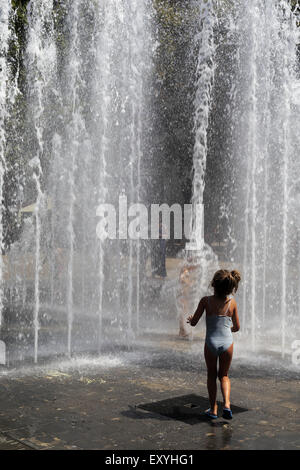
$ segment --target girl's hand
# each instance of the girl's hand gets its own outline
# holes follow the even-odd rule
[[[187,323],[191,323],[191,321],[193,317],[193,315],[190,315],[187,319]]]

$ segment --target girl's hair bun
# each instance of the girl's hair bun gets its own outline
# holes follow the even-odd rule
[[[223,269],[216,272],[212,280],[211,285],[216,291],[219,296],[225,296],[237,291],[239,282],[240,282],[241,278],[239,271],[235,270],[230,271]]]
[[[241,277],[240,272],[236,270],[232,270],[231,273],[232,277],[234,278],[237,283],[237,284],[241,281]]]

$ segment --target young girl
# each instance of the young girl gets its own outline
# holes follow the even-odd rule
[[[211,418],[216,419],[218,410],[216,398],[217,394],[217,387],[216,380],[218,376],[224,401],[223,414],[223,418],[228,419],[232,419],[232,413],[230,407],[230,381],[228,377],[228,373],[232,358],[233,352],[233,341],[232,332],[237,332],[240,328],[236,302],[232,295],[238,288],[241,277],[238,271],[219,270],[214,275],[211,285],[214,289],[214,295],[205,297],[201,299],[194,315],[188,317],[187,321],[192,326],[196,326],[205,309],[206,313],[206,333],[204,353],[207,367],[207,385],[210,403],[210,407],[205,413]],[[217,361],[219,357],[219,368],[217,372]]]

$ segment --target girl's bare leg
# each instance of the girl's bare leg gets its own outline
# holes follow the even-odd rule
[[[225,352],[220,355],[219,360],[219,370],[218,375],[220,382],[223,399],[224,407],[230,409],[230,394],[231,388],[230,381],[228,375],[233,353],[233,343]]]
[[[207,384],[210,406],[211,412],[216,415],[218,410],[216,399],[217,395],[217,382],[216,384],[217,376],[217,358],[209,349],[205,343],[204,354],[207,367]]]

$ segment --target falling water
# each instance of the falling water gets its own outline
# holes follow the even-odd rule
[[[293,322],[298,314],[293,293],[299,278],[299,268],[296,257],[297,243],[293,237],[297,230],[295,223],[295,209],[291,209],[299,176],[299,168],[297,163],[295,135],[299,120],[299,110],[292,102],[295,87],[299,86],[297,52],[297,42],[298,38],[296,20],[287,1],[261,1],[250,2],[239,1],[232,12],[233,20],[228,26],[229,30],[228,36],[236,41],[232,67],[239,66],[234,78],[233,92],[231,96],[232,122],[235,130],[232,148],[234,165],[231,169],[236,179],[231,179],[240,200],[229,209],[238,247],[235,251],[234,258],[241,268],[243,276],[242,303],[242,321],[244,332],[250,332],[252,350],[256,349],[258,339],[271,347],[272,340],[278,343],[280,336],[282,356],[286,352],[287,319]],[[294,332],[288,331],[292,339]]]
[[[74,303],[74,274],[75,240],[75,206],[77,197],[77,193],[75,189],[76,181],[76,176],[79,164],[79,159],[83,157],[83,147],[82,143],[87,139],[81,99],[83,75],[83,65],[80,59],[81,52],[80,47],[80,34],[79,27],[81,8],[82,6],[80,0],[76,0],[73,4],[67,19],[70,29],[70,46],[66,70],[66,77],[68,77],[69,82],[66,88],[66,106],[70,106],[71,116],[66,132],[67,149],[68,173],[69,197],[67,223],[69,246],[67,276],[67,301],[68,334],[67,349],[70,357],[72,350],[72,332],[74,317],[73,305]]]
[[[268,167],[267,162],[269,139],[270,139],[271,125],[270,100],[271,96],[269,84],[272,78],[271,46],[272,36],[272,31],[267,27],[268,21],[273,22],[274,18],[274,10],[269,2],[266,7],[266,14],[264,18],[266,32],[265,39],[266,43],[265,48],[266,52],[265,57],[265,74],[264,79],[266,91],[265,98],[265,111],[263,119],[265,126],[265,136],[262,142],[263,171],[264,175],[263,185],[264,189],[263,204],[263,209],[262,220],[266,221],[269,200],[268,199]],[[262,254],[263,264],[262,285],[265,286],[267,281],[267,250],[268,228],[267,223],[264,223],[263,228],[263,240],[262,238],[263,250]],[[264,323],[266,315],[266,289],[263,289],[262,296],[262,323]]]
[[[297,130],[299,126],[299,103],[295,99],[295,90],[299,89],[299,62],[297,56],[298,31],[296,17],[288,1],[258,0],[251,2],[240,0],[233,5],[226,5],[221,2],[200,2],[201,19],[196,37],[200,37],[200,49],[196,80],[193,203],[214,200],[219,202],[218,217],[227,228],[228,255],[223,260],[223,265],[238,267],[242,273],[243,282],[238,297],[241,301],[241,317],[242,331],[252,350],[265,349],[280,350],[283,357],[289,351],[299,329],[295,321],[299,313],[299,244],[299,229],[297,223],[297,193],[299,189],[299,166],[297,156]],[[207,162],[214,157],[215,166],[210,173],[206,172]],[[193,234],[198,243],[202,240],[201,233]],[[209,220],[212,216],[206,209],[205,218]],[[217,190],[221,191],[221,196],[214,195]],[[220,90],[224,90],[224,94],[220,100]],[[216,119],[219,113],[224,120]],[[217,127],[221,123],[222,133]],[[295,327],[287,328],[288,324]]]
[[[129,52],[131,59],[129,74],[130,91],[132,95],[131,106],[132,119],[130,131],[130,185],[131,189],[130,200],[131,203],[140,202],[141,192],[141,169],[142,149],[141,145],[142,135],[142,126],[143,90],[142,85],[143,67],[140,60],[143,54],[144,45],[139,39],[143,34],[144,23],[143,18],[145,14],[145,6],[138,1],[132,1],[130,4],[130,13],[131,19],[129,23],[131,26],[129,46]],[[135,308],[136,317],[135,322],[136,330],[138,327],[139,318],[140,288],[140,240],[134,240],[130,239],[130,248],[129,255],[130,259],[129,268],[129,275],[130,283],[128,309],[129,325],[129,332],[133,328],[131,315]],[[133,262],[134,256],[134,243],[136,247],[135,265],[135,275],[133,279],[132,274],[134,270]],[[133,308],[134,289],[132,283],[135,278],[135,307]]]
[[[102,92],[100,104],[102,122],[102,129],[100,147],[99,184],[99,203],[105,203],[107,194],[107,179],[106,160],[109,149],[109,138],[108,134],[109,126],[109,114],[112,103],[112,96],[110,92],[111,62],[111,56],[113,49],[113,39],[111,30],[113,27],[117,11],[115,2],[107,2],[106,6],[104,21],[104,28],[101,35],[101,41],[105,48],[98,53],[98,70],[102,77]],[[100,239],[99,242],[98,266],[99,272],[99,295],[98,318],[98,351],[100,350],[103,314],[103,300],[104,278],[104,240]]]
[[[2,318],[4,303],[4,287],[3,283],[4,279],[3,275],[5,270],[2,255],[4,251],[4,207],[3,203],[4,199],[4,189],[7,169],[9,165],[6,158],[7,146],[8,141],[7,132],[7,123],[10,112],[12,112],[15,101],[19,91],[17,84],[19,70],[17,66],[14,74],[12,70],[12,63],[8,59],[8,52],[11,45],[16,46],[16,39],[12,24],[14,19],[14,14],[10,1],[3,0],[0,5],[0,330],[2,323]]]
[[[8,80],[7,59],[6,60],[9,43],[9,34],[10,36],[9,28],[10,6],[10,1],[2,2],[0,6],[0,16],[1,20],[0,25],[0,202],[1,200],[0,209],[0,251],[3,252],[3,220],[2,211],[3,189],[5,166],[5,151],[6,137],[5,132],[6,104],[7,95],[6,90]],[[0,256],[0,328],[2,323],[3,297],[3,263],[2,256]]]
[[[196,89],[194,105],[194,126],[195,140],[193,158],[193,167],[194,171],[193,180],[193,191],[192,196],[193,214],[192,221],[193,225],[191,239],[195,241],[198,249],[202,249],[202,233],[203,229],[202,224],[202,219],[197,222],[195,212],[198,204],[201,208],[203,203],[204,183],[207,155],[207,135],[212,95],[212,89],[214,80],[215,58],[214,28],[215,24],[214,5],[212,0],[207,2],[201,2],[199,17],[201,21],[198,32],[195,38],[196,46],[198,50],[196,77]]]
[[[141,168],[143,152],[143,120],[146,108],[144,94],[151,67],[151,8],[148,1],[108,0],[101,5],[87,0],[65,1],[61,6],[50,0],[29,1],[27,12],[28,21],[25,53],[26,87],[26,134],[20,137],[24,139],[27,159],[25,198],[33,217],[24,218],[22,235],[9,252],[11,285],[19,285],[19,266],[22,252],[27,256],[22,284],[22,308],[19,304],[19,294],[11,301],[11,309],[16,302],[17,316],[27,318],[27,312],[32,311],[32,342],[34,363],[40,355],[51,352],[72,354],[74,350],[100,349],[106,338],[107,324],[117,324],[121,334],[124,329],[132,332],[138,325],[140,290],[140,248],[131,240],[122,245],[119,241],[97,238],[98,205],[108,203],[117,207],[121,193],[128,197],[128,204],[138,202],[141,195]],[[22,354],[30,354],[31,333],[20,334],[27,344]],[[122,289],[123,299],[117,291],[118,286]]]
[[[40,304],[40,275],[42,267],[41,252],[41,236],[42,212],[45,208],[46,201],[43,186],[43,177],[42,160],[44,149],[44,142],[45,122],[47,118],[48,92],[53,84],[53,75],[56,71],[56,52],[54,40],[53,21],[52,15],[53,5],[53,0],[39,0],[41,1],[30,2],[28,6],[28,39],[25,57],[28,74],[27,80],[28,86],[28,101],[30,104],[29,112],[31,120],[33,131],[35,135],[35,153],[29,163],[33,173],[32,177],[34,181],[36,189],[36,202],[34,210],[35,222],[35,270],[34,293],[34,310],[33,315],[34,337],[34,362],[37,362],[38,354],[38,339]]]
[[[155,48],[152,37],[152,2],[148,0],[108,0],[104,2],[92,2],[88,0],[31,0],[28,4],[24,64],[25,83],[23,116],[24,126],[18,136],[24,168],[21,206],[22,232],[5,257],[8,264],[7,296],[2,293],[1,300],[20,329],[15,338],[17,358],[29,356],[37,362],[39,357],[53,352],[71,355],[74,351],[101,350],[103,345],[130,338],[140,328],[142,297],[145,292],[142,242],[127,239],[122,212],[116,221],[119,240],[98,238],[97,228],[102,204],[112,204],[117,209],[120,195],[126,196],[128,205],[144,201],[145,193],[145,127],[149,110],[149,85]],[[191,47],[195,71],[192,81],[194,99],[191,111],[194,141],[191,163],[193,167],[192,198],[193,211],[191,245],[195,249],[192,258],[200,266],[197,299],[206,292],[211,271],[218,266],[217,257],[202,235],[212,216],[205,206],[204,220],[196,210],[208,201],[224,224],[228,246],[221,263],[241,268],[243,282],[237,297],[241,306],[243,337],[253,350],[279,350],[283,356],[290,350],[290,343],[300,332],[296,323],[300,306],[300,229],[297,215],[300,197],[300,166],[297,157],[299,118],[299,74],[296,49],[298,40],[296,18],[287,0],[238,0],[234,3],[209,0],[196,0],[188,4],[193,17],[193,39]],[[6,122],[15,117],[7,104],[17,92],[6,59],[10,38],[10,1],[1,1],[0,106],[0,186],[2,191],[6,168]],[[0,215],[0,244],[3,248],[3,211]],[[207,168],[212,160],[215,166],[214,181]],[[3,285],[3,264],[1,259],[0,281]],[[222,129],[217,128],[222,115]]]
[[[208,146],[208,136],[209,120],[213,93],[215,66],[215,48],[214,27],[215,29],[217,19],[215,14],[214,1],[210,0],[205,2],[194,3],[194,7],[198,17],[199,21],[196,26],[197,30],[195,35],[193,47],[196,52],[195,93],[194,102],[194,117],[193,121],[194,127],[193,174],[191,232],[190,238],[193,245],[193,252],[189,256],[199,267],[197,287],[195,294],[194,307],[196,307],[200,297],[204,295],[207,291],[208,284],[213,272],[218,266],[217,259],[210,247],[204,242],[204,223],[203,200],[205,185],[205,176],[207,160]]]
[[[121,195],[121,191],[127,197],[128,205],[139,201],[140,192],[140,169],[142,154],[141,145],[143,128],[142,123],[142,115],[145,104],[143,96],[143,89],[147,75],[146,70],[147,44],[145,37],[147,24],[145,20],[147,16],[147,2],[122,2],[110,1],[105,4],[104,13],[104,29],[99,37],[98,52],[98,65],[103,85],[100,100],[101,115],[103,120],[100,144],[101,154],[100,158],[99,195],[99,204],[112,201],[118,203],[117,196]],[[128,239],[128,253],[127,274],[118,272],[119,277],[126,276],[128,284],[127,294],[127,306],[123,305],[127,311],[126,320],[119,318],[119,323],[121,328],[125,327],[130,335],[136,326],[139,307],[139,290],[140,286],[139,271],[139,248],[136,240]],[[99,336],[101,336],[103,313],[103,291],[105,280],[104,263],[105,249],[105,242],[100,240],[99,257]],[[112,125],[117,129],[117,135],[112,133]],[[112,187],[116,189],[116,195],[111,191]],[[113,290],[112,295],[117,295]]]

